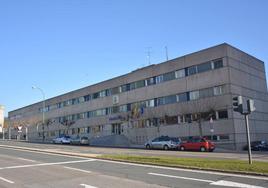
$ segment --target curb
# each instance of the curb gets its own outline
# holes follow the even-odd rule
[[[18,149],[26,151],[33,151],[42,153],[47,154],[45,153],[52,154],[56,154],[73,157],[79,157],[97,159],[110,161],[123,162],[135,164],[150,165],[165,167],[167,167],[177,169],[179,168],[184,169],[199,170],[217,172],[229,174],[235,174],[246,175],[257,176],[268,177],[268,174],[263,173],[249,172],[238,171],[224,170],[215,169],[196,167],[188,166],[184,166],[178,165],[174,166],[168,165],[156,164],[148,162],[149,163],[143,162],[137,162],[125,160],[115,159],[113,159],[102,157],[101,158],[102,154],[90,154],[72,153],[68,152],[54,151],[44,150],[32,148],[16,146],[14,146],[0,145],[0,148],[9,148]]]

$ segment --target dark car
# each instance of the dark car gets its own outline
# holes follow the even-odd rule
[[[251,143],[251,150],[256,151],[268,151],[268,143],[265,141],[254,141],[252,142]],[[243,150],[248,150],[248,145],[247,145],[245,146],[244,146]]]
[[[188,150],[195,151],[202,151],[200,152],[210,151],[210,152],[214,151],[215,147],[215,144],[208,140],[204,138],[194,138],[192,139],[191,139],[187,141],[180,144],[179,149],[182,151]]]

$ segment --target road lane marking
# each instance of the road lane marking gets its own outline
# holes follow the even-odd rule
[[[89,185],[84,184],[80,184],[80,186],[84,186],[86,188],[97,188],[97,187]]]
[[[233,177],[237,177],[241,178],[246,179],[246,178],[251,179],[266,180],[267,182],[268,178],[268,177],[258,176],[250,175],[236,174],[220,172],[212,171],[200,170],[188,169],[172,167],[157,166],[151,165],[134,163],[126,162],[114,161],[102,159],[98,159],[95,161],[104,162],[118,164],[122,164],[132,166],[144,167],[149,168],[160,169],[177,171],[188,172],[198,173],[205,174],[217,175],[224,176]]]
[[[48,163],[34,164],[28,165],[12,166],[8,167],[4,167],[0,168],[0,170],[8,169],[12,169],[25,168],[31,167],[46,166],[60,165],[65,164],[72,164],[76,163],[91,162],[96,160],[94,159],[89,159],[87,160],[71,161],[62,162]]]
[[[14,182],[5,178],[1,177],[0,176],[0,180],[4,181],[11,184],[14,184]]]
[[[180,179],[195,181],[210,183],[214,183],[214,181],[210,180],[199,179],[186,177],[178,176],[168,175],[164,174],[152,173],[147,173],[150,175],[165,177]]]
[[[37,162],[37,161],[29,159],[23,158],[19,158],[21,157],[17,158],[16,159],[27,161],[30,162]]]
[[[77,171],[87,173],[93,173],[90,171],[84,170],[76,168],[68,167],[63,167],[66,169]]]
[[[220,180],[221,181],[216,181],[201,179],[192,178],[179,176],[170,175],[164,174],[152,173],[148,173],[149,175],[165,177],[172,178],[187,180],[203,182],[209,183],[211,185],[223,186],[228,187],[246,188],[265,188],[263,187],[257,186],[246,184],[239,183],[230,181],[226,181]]]
[[[223,186],[230,187],[245,188],[263,188],[265,187],[256,186],[245,184],[239,183],[228,181],[221,180],[210,184],[210,185],[214,185]]]

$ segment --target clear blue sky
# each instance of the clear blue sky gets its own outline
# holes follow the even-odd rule
[[[7,112],[41,100],[41,93],[31,89],[32,84],[42,88],[48,98],[123,74],[148,64],[146,55],[147,47],[152,47],[151,63],[159,63],[165,60],[165,53],[164,46],[168,46],[169,57],[173,58],[221,43],[226,42],[249,53],[266,62],[266,69],[268,61],[268,0],[262,0],[185,0],[61,0],[0,0],[0,63],[1,67],[0,104],[5,105]]]

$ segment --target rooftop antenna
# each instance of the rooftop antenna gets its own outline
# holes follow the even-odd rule
[[[168,48],[169,47],[165,46],[166,59],[167,62],[169,60],[168,55]]]
[[[147,53],[148,65],[151,65],[151,47],[148,47],[147,49]]]

